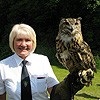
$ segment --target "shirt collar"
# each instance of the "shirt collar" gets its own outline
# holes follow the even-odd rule
[[[32,61],[31,55],[32,57],[32,53],[31,53],[26,57],[25,61],[26,59],[30,65]]]
[[[14,57],[14,58],[16,62],[17,66],[20,65],[23,60],[21,57],[19,57],[15,52]],[[31,63],[32,58],[31,57],[32,53],[31,52],[25,60],[27,60],[30,65]]]
[[[23,60],[21,57],[19,57],[15,52],[14,56],[13,56],[16,62],[17,66],[19,66]]]

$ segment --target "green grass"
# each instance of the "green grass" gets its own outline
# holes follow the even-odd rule
[[[95,73],[95,77],[94,78],[91,86],[87,87],[85,87],[81,90],[75,95],[75,100],[99,100],[100,96],[100,71],[98,68],[97,73]],[[53,70],[59,81],[62,81],[64,78],[65,77],[67,76],[69,72],[68,73],[68,69],[67,71],[66,69],[55,66],[52,66]]]
[[[85,87],[81,90],[75,95],[75,100],[100,100],[97,98],[100,98],[100,58],[97,54],[97,56],[95,56],[96,65],[98,70],[97,69],[97,73],[95,73],[95,79],[94,77],[93,82],[92,86],[88,87]],[[64,69],[60,63],[58,61],[55,56],[56,52],[55,47],[55,43],[54,45],[50,45],[50,43],[48,44],[45,42],[45,44],[43,43],[40,44],[39,42],[40,45],[37,45],[40,47],[36,49],[37,53],[40,53],[48,56],[53,69],[55,74],[60,82],[61,81],[68,75],[68,72],[69,74],[68,70]],[[45,45],[47,44],[47,46]]]

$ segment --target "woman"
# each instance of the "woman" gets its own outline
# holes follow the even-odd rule
[[[23,67],[22,62],[23,60],[27,60],[27,64],[26,65],[28,72],[30,80],[31,88],[31,90],[32,100],[49,100],[47,90],[49,93],[50,94],[54,85],[58,84],[58,81],[55,75],[54,74],[49,62],[48,58],[46,56],[38,54],[32,53],[35,51],[36,45],[36,36],[35,32],[32,27],[28,26],[30,25],[22,24],[16,24],[12,29],[12,30],[9,36],[9,45],[11,49],[14,54],[9,57],[6,58],[0,61],[0,100],[6,100],[6,93],[7,95],[8,100],[22,100],[21,97],[21,81],[22,65]]]

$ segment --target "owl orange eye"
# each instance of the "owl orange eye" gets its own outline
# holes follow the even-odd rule
[[[69,23],[65,21],[64,23],[67,25],[69,25]]]
[[[76,22],[75,25],[78,25],[78,22]]]

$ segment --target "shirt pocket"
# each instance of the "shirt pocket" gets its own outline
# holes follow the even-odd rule
[[[37,91],[39,92],[43,92],[47,91],[47,85],[46,78],[44,77],[37,77],[36,81],[37,85]]]

